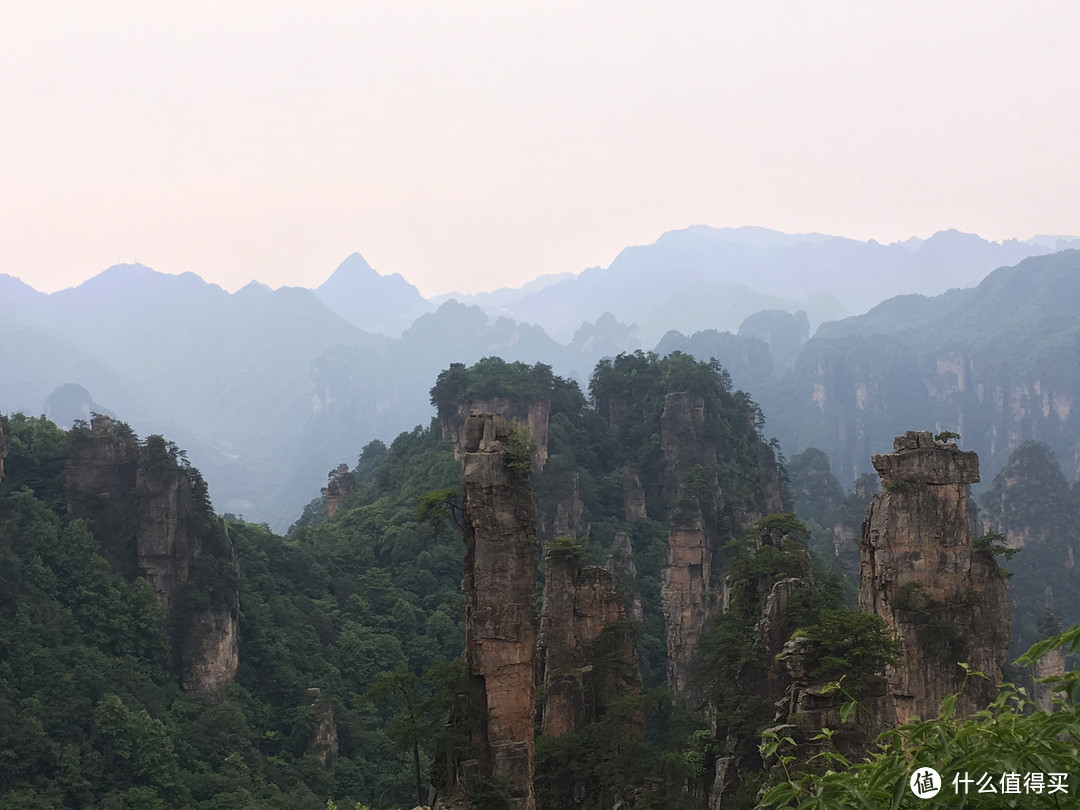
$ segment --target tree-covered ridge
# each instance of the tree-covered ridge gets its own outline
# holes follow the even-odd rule
[[[678,351],[663,357],[639,351],[599,362],[590,380],[589,391],[599,413],[615,428],[622,461],[633,461],[638,470],[645,493],[650,514],[662,518],[666,516],[666,507],[661,498],[664,464],[661,423],[667,395],[683,391],[701,397],[706,415],[703,439],[717,446],[718,454],[716,474],[719,487],[728,494],[729,502],[745,501],[764,513],[760,469],[764,418],[760,408],[746,392],[733,390],[730,376],[714,359],[704,363]],[[776,453],[772,444],[769,455]]]
[[[487,357],[468,367],[461,363],[452,363],[449,368],[440,373],[430,392],[430,400],[441,419],[447,419],[454,415],[459,404],[469,401],[499,397],[533,401],[548,398],[556,379],[550,366],[540,363],[530,366],[521,362],[508,363],[498,357]]]

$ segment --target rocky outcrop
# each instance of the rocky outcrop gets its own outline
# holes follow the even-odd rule
[[[532,786],[534,751],[534,660],[536,645],[535,610],[538,553],[536,505],[528,482],[529,459],[514,459],[508,451],[512,423],[502,414],[475,414],[467,418],[461,434],[463,523],[466,546],[463,585],[466,607],[466,661],[470,682],[470,698],[480,718],[470,730],[474,749],[470,758],[452,763],[438,806],[449,807],[458,804],[486,779],[501,779],[509,790],[511,810],[536,810]]]
[[[765,514],[760,515],[781,513],[785,511],[780,473],[781,471],[772,448],[764,442],[759,442],[757,446],[759,485]]]
[[[677,496],[684,477],[694,467],[716,468],[717,462],[717,446],[706,436],[706,413],[704,399],[699,395],[685,391],[667,394],[661,418],[661,446],[664,462],[664,474],[662,484],[662,492],[665,504],[671,504]]]
[[[125,424],[98,414],[86,434],[74,433],[65,474],[65,491],[69,515],[88,520],[112,570],[147,580],[167,613],[175,669],[185,690],[201,695],[220,696],[235,676],[238,662],[237,629],[238,622],[237,565],[224,523],[214,515],[206,494],[206,485],[196,471],[184,465],[180,450],[157,435],[139,444]]]
[[[356,481],[347,464],[342,463],[329,473],[327,486],[321,490],[322,496],[326,499],[327,517],[332,518],[345,500],[356,492]]]
[[[624,508],[624,519],[629,521],[647,518],[645,495],[640,479],[638,475],[631,464],[627,463],[621,468],[622,489]]]
[[[665,619],[668,660],[668,688],[685,700],[695,698],[688,692],[697,643],[708,618],[722,609],[724,560],[721,548],[733,530],[745,529],[765,514],[784,511],[782,491],[775,455],[770,447],[758,439],[750,465],[757,464],[757,487],[738,484],[744,495],[730,500],[726,499],[717,478],[718,463],[729,460],[730,448],[721,447],[713,437],[718,432],[702,396],[690,392],[667,393],[661,419],[661,448],[663,456],[662,500],[668,507],[669,538],[666,565],[661,574],[661,604]],[[754,413],[750,408],[744,413],[753,430]]]
[[[598,414],[611,426],[617,428],[626,418],[628,406],[627,402],[623,397],[607,396],[602,396],[597,398],[596,406]]]
[[[547,439],[550,408],[550,399],[535,400],[537,401],[515,398],[493,397],[480,400],[466,400],[458,404],[456,414],[442,422],[444,437],[449,437],[453,445],[455,459],[462,460],[465,449],[465,435],[467,422],[471,415],[498,414],[529,429],[536,446],[534,461],[540,469],[544,469],[548,456]]]
[[[712,552],[700,511],[694,508],[689,513],[672,520],[670,527],[666,566],[661,573],[661,605],[665,620],[668,661],[668,686],[674,694],[686,697],[688,693],[695,650],[706,621],[719,608],[716,591],[711,589]]]
[[[539,678],[544,690],[541,728],[544,734],[554,736],[578,729],[598,719],[613,698],[641,692],[641,682],[637,667],[636,631],[626,620],[625,598],[618,587],[615,575],[605,569],[583,564],[581,548],[570,544],[558,544],[548,549],[545,559],[545,581],[538,648]]]
[[[588,537],[591,527],[588,512],[580,494],[580,474],[571,461],[560,454],[550,458],[544,473],[542,485],[537,488],[537,496],[539,508],[541,537],[546,544],[559,538],[580,539]]]
[[[1059,647],[1049,651],[1044,657],[1035,662],[1034,675],[1036,680],[1061,676],[1065,674],[1066,666],[1064,651]],[[1053,685],[1046,683],[1036,683],[1035,690],[1035,698],[1038,708],[1043,711],[1050,711],[1053,706],[1053,700],[1055,696]]]
[[[686,477],[694,468],[715,469],[717,462],[717,447],[706,437],[706,412],[703,397],[689,392],[667,393],[661,419],[661,446],[664,462],[662,496],[669,509],[669,537],[666,564],[661,573],[661,605],[665,620],[668,661],[668,686],[674,694],[686,698],[695,649],[706,620],[717,608],[712,582],[713,545],[711,536],[715,529],[705,517],[715,515],[719,492],[714,473],[707,474],[706,492],[684,492],[683,485]]]
[[[988,704],[999,681],[1009,639],[1009,612],[1005,585],[992,554],[975,546],[970,526],[968,484],[979,481],[978,456],[949,444],[936,442],[930,432],[909,432],[895,439],[893,453],[873,456],[872,463],[881,478],[884,490],[872,500],[862,527],[859,605],[862,611],[880,615],[901,644],[900,664],[888,670],[888,681],[898,724],[914,716],[925,718],[935,716],[945,695],[959,691],[965,680],[959,661],[989,675],[989,680],[970,678],[956,707],[961,714],[969,715]]]
[[[856,707],[847,718],[842,718],[840,707],[850,699],[842,691],[826,688],[827,683],[836,680],[835,676],[815,677],[811,674],[819,658],[817,642],[805,637],[796,636],[786,641],[776,658],[781,663],[789,683],[783,697],[776,702],[775,726],[770,729],[780,737],[792,737],[796,748],[785,751],[801,762],[815,762],[815,756],[827,749],[840,753],[853,761],[862,759],[876,737],[886,729],[885,722],[895,714],[887,681],[882,674],[863,674],[855,681],[845,681],[847,691],[859,695]],[[820,736],[821,729],[832,729],[832,735],[828,740]]]
[[[637,569],[633,557],[633,549],[629,536],[621,532],[615,534],[604,568],[614,575],[620,591],[625,597],[625,612],[626,618],[632,621],[641,621],[643,617],[643,608],[641,595],[637,588]]]
[[[337,758],[339,753],[338,731],[336,726],[332,704],[319,688],[308,688],[306,694],[307,704],[312,713],[315,724],[315,729],[307,749],[306,753],[317,758],[325,765],[332,765]]]

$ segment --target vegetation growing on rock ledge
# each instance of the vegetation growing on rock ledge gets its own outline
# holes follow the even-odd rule
[[[929,806],[928,801],[918,797],[907,787],[912,774],[919,767],[933,767],[944,778],[941,793],[931,801],[945,807],[996,807],[1063,808],[1075,805],[1077,742],[1080,738],[1080,672],[1073,671],[1043,680],[1056,694],[1052,711],[1040,710],[1024,688],[1005,682],[990,706],[969,720],[956,717],[957,695],[946,696],[936,718],[902,725],[881,735],[866,761],[854,763],[828,746],[832,731],[826,729],[820,738],[827,745],[819,757],[829,764],[825,774],[806,772],[806,764],[785,753],[785,742],[773,736],[762,745],[778,752],[783,776],[762,798],[757,808],[799,807],[805,810],[839,810],[858,807],[886,807],[908,810]],[[1031,666],[1057,648],[1071,654],[1080,649],[1080,625],[1032,647],[1016,663]],[[954,777],[978,779],[989,773],[996,794],[977,795],[978,785],[951,784]],[[1043,775],[1044,791],[1025,790],[1022,781],[1030,772]],[[1002,779],[1009,774],[1017,775],[1020,793],[1012,797],[1002,791]],[[1049,792],[1049,774],[1065,774],[1066,790]],[[968,670],[967,678],[986,678],[984,674]]]

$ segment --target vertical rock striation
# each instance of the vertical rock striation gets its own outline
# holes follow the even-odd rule
[[[914,716],[925,718],[935,716],[945,695],[959,691],[965,679],[961,661],[989,676],[989,680],[970,678],[956,709],[967,716],[988,704],[1000,679],[1009,637],[1009,610],[1005,585],[991,554],[976,547],[972,538],[968,484],[980,481],[977,454],[963,451],[950,444],[937,443],[929,432],[909,432],[895,439],[893,453],[873,456],[872,463],[881,478],[884,490],[872,500],[862,527],[859,605],[862,611],[879,614],[902,645],[901,663],[887,673],[898,724]]]
[[[463,584],[466,606],[466,658],[473,698],[484,716],[474,734],[479,777],[503,780],[509,791],[511,810],[536,810],[532,785],[534,750],[534,660],[536,645],[535,610],[538,553],[536,505],[528,482],[530,459],[514,458],[509,448],[511,424],[503,415],[477,414],[466,419],[462,439],[465,559]],[[450,778],[459,793],[469,794],[468,766]]]
[[[713,543],[715,529],[706,518],[715,515],[720,495],[715,476],[718,455],[716,445],[706,436],[706,411],[703,397],[689,392],[667,393],[661,419],[661,446],[664,462],[662,497],[668,508],[669,537],[666,564],[661,573],[661,605],[665,620],[668,661],[668,687],[678,696],[687,697],[694,653],[706,620],[718,607],[712,587]],[[696,468],[707,470],[705,490],[688,493],[684,486],[686,476]]]
[[[712,550],[700,511],[692,507],[690,513],[671,518],[666,565],[661,573],[661,605],[665,620],[668,661],[668,686],[675,695],[687,697],[696,647],[707,619],[718,610],[717,591],[710,589],[712,558]]]
[[[545,690],[541,726],[544,734],[554,736],[578,729],[598,719],[612,699],[623,695],[641,693],[641,682],[637,667],[636,632],[626,621],[626,600],[619,588],[615,575],[605,569],[584,564],[578,549],[568,546],[549,548],[545,558],[545,581],[538,648],[539,678]]]
[[[615,534],[604,568],[615,576],[617,585],[625,597],[625,617],[632,621],[641,621],[643,617],[643,606],[641,594],[637,589],[637,568],[634,560],[632,542],[627,534],[620,532]]]
[[[861,674],[855,682],[845,682],[849,691],[854,690],[859,694],[859,701],[853,714],[845,718],[841,707],[850,699],[842,692],[828,688],[828,682],[837,680],[835,676],[815,677],[810,675],[820,658],[817,642],[803,636],[795,636],[786,641],[776,659],[784,668],[789,684],[782,698],[776,702],[776,726],[770,729],[780,737],[791,737],[795,742],[795,749],[787,752],[801,762],[810,763],[819,771],[827,766],[827,762],[814,759],[825,750],[834,750],[854,761],[864,758],[877,736],[886,729],[894,712],[886,678],[879,674]],[[827,739],[819,733],[824,729],[832,729],[832,734]]]
[[[147,580],[167,613],[175,667],[185,690],[214,698],[220,696],[235,676],[238,663],[238,620],[237,565],[225,526],[214,514],[206,497],[205,484],[193,469],[182,467],[178,450],[160,437],[150,437],[141,445],[124,425],[100,414],[93,419],[89,434],[73,440],[65,474],[65,491],[70,515],[88,520],[112,570]]]
[[[640,479],[634,468],[630,463],[625,463],[621,469],[622,487],[624,510],[624,519],[628,521],[647,518],[645,496]]]

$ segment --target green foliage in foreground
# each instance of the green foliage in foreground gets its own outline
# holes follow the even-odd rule
[[[821,755],[830,770],[820,775],[801,772],[793,757],[783,755],[785,741],[767,737],[761,752],[766,755],[780,753],[779,762],[785,776],[763,796],[757,808],[796,807],[800,810],[894,809],[935,807],[966,808],[1064,808],[1077,806],[1080,752],[1080,672],[1075,671],[1041,681],[1056,692],[1053,711],[1040,711],[1026,691],[1012,684],[1004,684],[993,704],[967,721],[955,715],[956,695],[946,697],[937,718],[905,724],[880,736],[877,748],[866,761],[854,765],[836,752],[826,751]],[[1031,665],[1057,647],[1070,654],[1080,649],[1080,625],[1062,634],[1033,646],[1017,663]],[[943,777],[941,791],[929,801],[918,797],[908,787],[912,773],[920,767],[932,767]],[[1044,787],[1041,793],[1025,791],[1026,774],[1044,774]],[[1066,774],[1067,792],[1049,792],[1050,774]],[[1017,774],[1019,793],[1003,793],[1003,776]],[[978,779],[989,774],[998,793],[980,793]],[[828,739],[832,733],[826,729],[818,739]],[[980,673],[968,671],[968,677],[986,677]],[[952,781],[966,776],[971,784]]]

